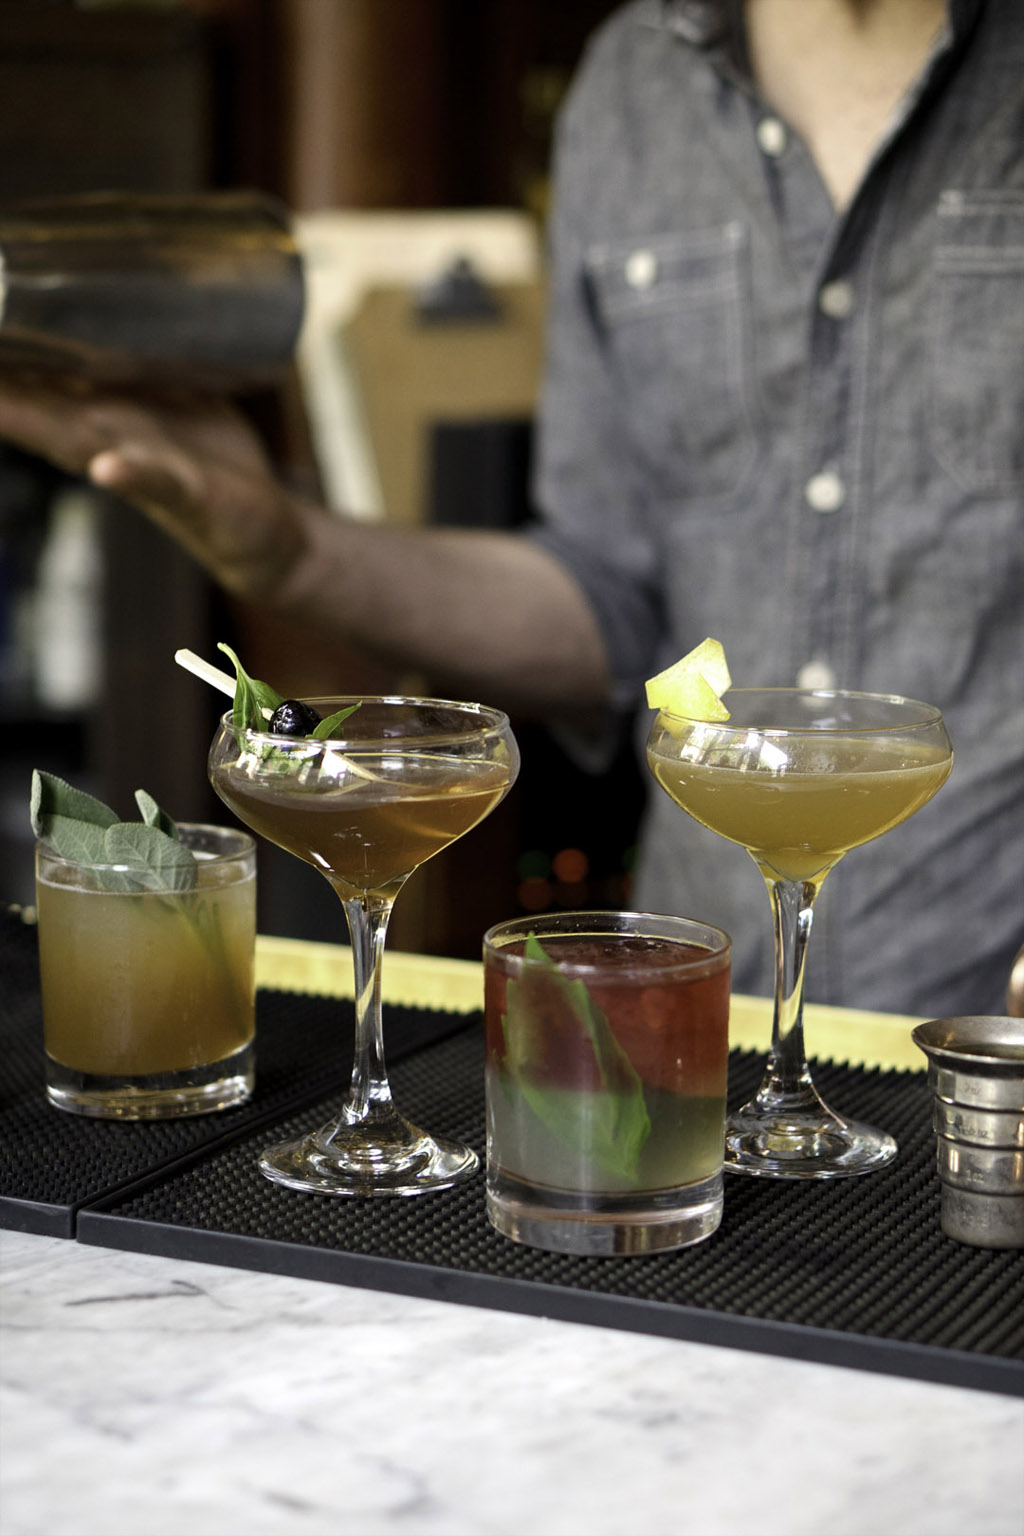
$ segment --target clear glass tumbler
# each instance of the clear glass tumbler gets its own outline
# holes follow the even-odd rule
[[[487,1130],[487,1211],[492,1224],[507,1237],[546,1250],[594,1255],[640,1253],[685,1246],[709,1237],[721,1222],[730,986],[731,940],[723,931],[700,922],[648,913],[568,912],[510,920],[491,929],[484,937]]]
[[[198,882],[194,890],[115,890],[117,867],[89,865],[63,858],[37,843],[36,882],[47,1095],[56,1107],[83,1115],[123,1119],[159,1119],[214,1111],[245,1101],[252,1092],[254,1072],[255,843],[247,833],[213,826],[179,823],[178,834],[198,859]]]

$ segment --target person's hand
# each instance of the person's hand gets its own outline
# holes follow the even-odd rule
[[[566,566],[538,545],[513,533],[488,529],[388,526],[338,516],[292,493],[276,479],[258,440],[242,416],[223,401],[168,396],[159,400],[88,390],[80,384],[0,379],[0,437],[133,502],[188,550],[225,588],[401,669],[419,671],[455,696],[488,697],[543,716],[603,708],[610,689],[606,650],[589,600]]]
[[[244,417],[226,401],[175,394],[144,400],[110,392],[99,393],[77,381],[0,378],[0,437],[132,502],[172,535],[230,591],[257,600],[288,575],[302,549],[301,519],[294,499],[276,479],[258,439]]]

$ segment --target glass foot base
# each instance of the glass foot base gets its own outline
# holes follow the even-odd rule
[[[450,1187],[473,1174],[480,1164],[476,1153],[460,1143],[431,1135],[403,1123],[398,1134],[388,1137],[378,1126],[371,1130],[353,1126],[326,1126],[306,1137],[267,1148],[259,1159],[259,1169],[267,1179],[293,1190],[339,1196],[369,1197],[384,1196],[410,1196]]]
[[[89,1073],[69,1068],[48,1056],[46,1063],[46,1091],[49,1102],[59,1109],[87,1117],[128,1120],[168,1119],[210,1113],[245,1103],[252,1094],[254,1082],[254,1051],[251,1043],[230,1056],[215,1063],[173,1071],[143,1075],[120,1075]]]
[[[775,1178],[823,1179],[868,1174],[888,1164],[897,1154],[897,1144],[889,1134],[869,1125],[819,1113],[771,1113],[754,1108],[730,1116],[726,1126],[725,1169],[730,1172]]]
[[[720,1227],[723,1210],[723,1181],[720,1173],[677,1189],[650,1191],[635,1195],[593,1192],[583,1193],[534,1185],[490,1167],[486,1200],[487,1217],[498,1232],[516,1242],[552,1252],[598,1256],[651,1253],[685,1247],[706,1240]]]

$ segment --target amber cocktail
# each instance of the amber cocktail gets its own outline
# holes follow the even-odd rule
[[[267,1178],[293,1188],[339,1195],[412,1194],[448,1186],[472,1172],[479,1160],[470,1148],[420,1130],[402,1118],[393,1105],[384,1060],[380,989],[382,957],[389,914],[400,888],[418,866],[483,820],[509,790],[518,772],[519,754],[506,715],[477,704],[399,697],[310,700],[325,718],[350,705],[359,705],[343,723],[344,737],[332,740],[264,734],[236,727],[229,712],[223,718],[210,753],[210,777],[217,794],[252,829],[315,867],[324,875],[342,902],[352,943],[356,1007],[355,1054],[349,1096],[339,1118],[302,1140],[269,1149],[259,1164]]]

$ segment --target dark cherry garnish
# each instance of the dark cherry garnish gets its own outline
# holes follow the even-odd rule
[[[276,708],[269,721],[269,733],[294,738],[302,738],[310,735],[321,720],[321,715],[312,707],[299,700],[285,700]]]

